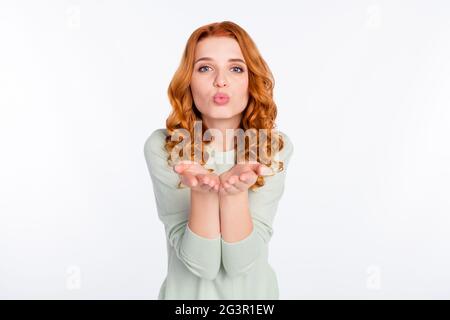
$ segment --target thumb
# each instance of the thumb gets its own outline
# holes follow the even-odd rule
[[[257,168],[257,171],[258,175],[267,176],[267,175],[271,175],[273,174],[273,170],[269,167],[265,165],[261,164],[259,164]]]
[[[182,173],[185,169],[189,167],[189,165],[188,164],[180,163],[173,166],[174,171],[178,173]]]

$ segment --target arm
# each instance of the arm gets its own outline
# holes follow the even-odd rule
[[[195,233],[203,237],[215,239],[220,237],[219,203],[218,192],[202,192],[191,190],[191,213],[189,217],[189,228]]]
[[[178,175],[167,162],[167,153],[164,148],[165,140],[165,134],[163,129],[156,129],[145,142],[144,152],[148,169],[151,177],[159,218],[164,225],[168,242],[174,249],[177,256],[190,271],[199,277],[212,280],[218,273],[221,261],[221,253],[220,236],[213,238],[215,234],[203,230],[200,226],[201,219],[207,215],[210,219],[209,224],[214,220],[214,212],[201,211],[203,199],[191,193],[189,188],[176,188],[180,179]],[[213,208],[213,200],[208,199],[208,210]],[[191,218],[192,230],[188,224]]]
[[[234,243],[248,237],[251,233],[253,229],[253,224],[249,208],[248,192],[242,192],[234,195],[221,195],[219,200],[220,214],[220,221],[221,233],[223,241],[230,243]]]
[[[284,161],[284,170],[273,175],[265,177],[265,185],[254,191],[249,190],[240,194],[227,196],[220,198],[220,216],[222,237],[221,241],[222,251],[222,260],[225,269],[230,276],[234,276],[247,274],[255,264],[260,255],[261,251],[269,242],[273,233],[272,224],[277,210],[278,204],[284,190],[284,184],[289,161],[293,152],[293,146],[288,137],[284,135],[285,144],[278,156],[278,160]],[[231,197],[235,197],[233,202]]]

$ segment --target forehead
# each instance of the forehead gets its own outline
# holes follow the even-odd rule
[[[205,56],[210,57],[217,60],[226,60],[230,58],[243,58],[242,52],[238,43],[235,39],[227,37],[210,37],[203,39],[197,43],[195,51],[195,59],[197,59]]]

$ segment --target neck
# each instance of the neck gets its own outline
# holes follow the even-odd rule
[[[234,134],[235,130],[239,128],[240,123],[242,115],[239,114],[234,117],[226,119],[214,119],[203,117],[203,121],[204,121],[207,128],[210,129],[211,134],[214,138],[210,145],[215,149],[221,151],[228,151],[234,148]]]

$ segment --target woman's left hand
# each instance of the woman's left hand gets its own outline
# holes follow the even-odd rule
[[[259,163],[255,163],[251,164],[237,164],[227,171],[223,173],[219,176],[220,180],[219,195],[234,195],[248,190],[249,187],[253,185],[256,181],[259,175],[272,175],[272,170],[268,167]]]

